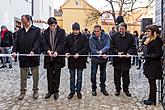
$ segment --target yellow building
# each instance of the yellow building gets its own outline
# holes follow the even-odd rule
[[[71,27],[72,23],[77,22],[80,24],[81,30],[84,30],[84,28],[88,28],[92,33],[93,27],[96,23],[97,24],[101,25],[105,32],[109,32],[114,24],[113,19],[101,17],[97,16],[97,15],[101,12],[89,4],[86,0],[66,0],[62,6],[61,6],[59,11],[55,11],[55,16],[58,21],[58,25],[63,28],[64,28],[67,33],[70,33],[72,31]],[[134,12],[132,16],[127,16],[125,17],[125,21],[128,25],[128,29],[130,32],[134,32],[132,31],[136,30],[140,31],[141,28],[140,23],[139,16],[143,14],[141,13],[145,13],[149,10],[138,10],[138,12]],[[89,20],[94,18],[93,16],[95,14],[98,20],[93,20],[93,22],[87,22],[87,19],[87,18],[91,18]],[[91,16],[93,17],[90,17]]]
[[[86,21],[88,17],[91,13],[100,13],[99,11],[92,6],[87,2],[84,0],[66,0],[62,6],[60,8],[61,13],[62,11],[62,16],[58,16],[57,12],[56,10],[55,15],[56,19],[57,17],[58,23],[60,26],[60,27],[64,28],[67,33],[71,32],[72,30],[71,31],[71,26],[74,22],[78,22],[80,24],[81,30],[84,30],[84,28],[88,28],[91,32],[93,30],[93,26],[97,23],[98,23],[98,21],[91,24],[88,24]]]

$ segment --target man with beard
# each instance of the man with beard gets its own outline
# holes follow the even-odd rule
[[[112,35],[111,40],[111,50],[114,55],[119,55],[119,57],[113,57],[114,75],[114,81],[116,88],[116,90],[115,95],[118,96],[120,95],[121,85],[121,78],[122,76],[123,86],[123,90],[126,94],[127,96],[131,97],[131,93],[129,91],[130,78],[129,77],[129,70],[131,67],[131,57],[128,55],[132,54],[137,55],[136,48],[132,34],[128,33],[127,30],[127,24],[123,22],[119,24],[118,28],[118,32]]]

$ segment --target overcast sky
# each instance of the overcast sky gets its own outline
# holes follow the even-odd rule
[[[85,0],[87,1],[93,6],[98,9],[101,9],[102,7],[106,6],[107,3],[104,2],[104,0]],[[54,3],[55,9],[59,9],[59,7],[66,1],[64,0],[55,0],[55,5]]]
[[[106,0],[85,0],[89,2],[87,3],[89,3],[96,8],[100,10],[106,10],[106,8],[105,8],[108,3],[106,2],[104,1]],[[54,6],[55,9],[59,9],[60,7],[66,0],[55,0],[55,5],[54,3],[55,8]],[[139,0],[139,1],[136,6],[140,6],[144,5],[147,1],[148,0]]]

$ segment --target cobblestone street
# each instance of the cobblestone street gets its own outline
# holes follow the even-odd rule
[[[11,69],[6,68],[4,69],[0,69],[0,110],[163,110],[161,104],[157,103],[157,105],[155,106],[145,106],[142,102],[143,99],[147,99],[148,97],[148,84],[146,78],[141,74],[139,74],[141,70],[136,70],[136,66],[131,67],[130,76],[131,80],[130,87],[130,92],[132,93],[132,97],[128,98],[122,91],[121,96],[117,97],[114,94],[115,91],[113,77],[113,68],[108,61],[107,70],[107,80],[106,82],[107,86],[107,91],[108,91],[110,95],[109,96],[105,96],[100,92],[99,83],[99,74],[96,76],[98,76],[97,81],[98,87],[97,91],[98,95],[96,97],[92,96],[91,92],[90,71],[90,62],[87,66],[89,67],[84,71],[83,78],[82,92],[83,96],[82,99],[78,99],[75,93],[74,97],[71,100],[67,99],[68,94],[70,93],[69,88],[69,75],[68,70],[66,65],[66,67],[62,69],[60,88],[60,92],[59,93],[60,97],[56,102],[53,97],[53,96],[49,99],[48,100],[44,99],[44,97],[47,92],[47,78],[45,69],[43,69],[43,61],[41,61],[40,69],[39,92],[39,96],[37,100],[33,99],[32,94],[33,96],[32,85],[32,76],[29,80],[28,78],[28,83],[26,95],[24,99],[25,100],[18,100],[18,96],[20,92],[20,79],[18,63],[13,63],[13,68]]]

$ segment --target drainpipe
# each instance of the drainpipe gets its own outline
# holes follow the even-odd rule
[[[31,16],[35,15],[34,14],[34,0],[32,0],[31,3],[32,3],[31,6]]]

